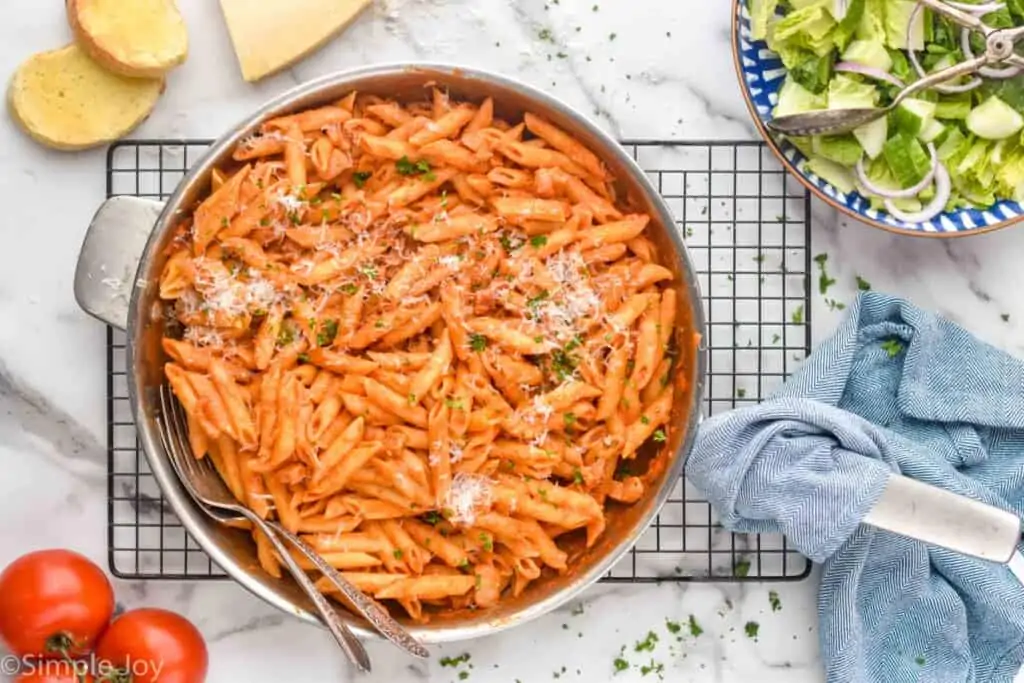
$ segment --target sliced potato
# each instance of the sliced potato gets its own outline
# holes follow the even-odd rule
[[[75,44],[63,48],[34,55],[17,67],[8,89],[8,103],[13,116],[29,135],[44,145],[63,150],[78,150],[111,142],[126,134],[147,118],[164,88],[164,80],[160,78],[130,78],[115,74],[98,65]]]

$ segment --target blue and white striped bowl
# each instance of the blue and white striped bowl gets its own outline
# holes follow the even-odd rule
[[[838,210],[871,226],[902,234],[932,237],[954,237],[978,234],[1006,227],[1024,219],[1024,206],[1017,202],[1004,200],[985,210],[962,209],[941,214],[930,221],[919,223],[908,223],[895,218],[883,211],[872,209],[868,201],[857,192],[844,193],[807,169],[807,160],[800,151],[786,141],[774,139],[764,124],[771,118],[786,71],[779,57],[767,47],[766,42],[752,40],[748,8],[749,0],[734,0],[732,33],[734,60],[744,98],[761,134],[788,170],[818,197]]]

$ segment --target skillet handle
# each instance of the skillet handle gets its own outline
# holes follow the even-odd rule
[[[109,199],[102,204],[91,221],[81,248],[75,274],[74,292],[77,303],[86,313],[118,329],[127,330],[130,299],[135,287],[139,263],[148,239],[163,208],[163,203],[130,196],[117,196]]]
[[[894,474],[890,477],[882,496],[863,521],[869,525],[970,556],[1005,564],[1011,559],[1021,538],[1021,521],[1015,514],[903,476]]]

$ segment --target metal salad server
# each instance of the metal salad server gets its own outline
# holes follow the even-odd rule
[[[986,49],[984,54],[922,78],[903,89],[886,108],[857,108],[814,111],[782,116],[767,122],[767,127],[775,133],[796,137],[847,133],[888,114],[910,95],[959,77],[975,73],[982,69],[1000,65],[1024,68],[1024,58],[1014,52],[1016,42],[1024,33],[1024,27],[994,29],[982,22],[980,18],[938,0],[918,0],[919,4],[926,6],[964,27],[982,33],[986,39]]]
[[[161,416],[158,420],[161,438],[172,465],[189,494],[208,512],[220,511],[241,515],[255,525],[266,535],[292,576],[313,602],[328,628],[350,660],[364,673],[372,670],[369,657],[361,643],[338,615],[334,608],[294,559],[281,538],[286,539],[334,585],[354,611],[363,617],[383,636],[405,651],[417,657],[426,658],[430,653],[380,606],[344,578],[302,539],[271,520],[265,520],[238,502],[208,460],[196,460],[189,449],[185,422],[176,399],[167,384],[160,387]],[[219,515],[212,515],[217,520],[224,521]]]

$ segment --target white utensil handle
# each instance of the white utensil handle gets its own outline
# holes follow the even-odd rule
[[[1015,514],[894,473],[890,478],[881,498],[863,520],[866,524],[911,538],[978,558],[1003,563],[1010,560],[1021,537],[1020,520]]]

